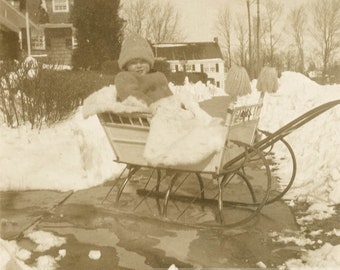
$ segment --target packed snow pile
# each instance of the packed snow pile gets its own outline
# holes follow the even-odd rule
[[[340,203],[340,150],[340,131],[339,127],[340,121],[340,105],[318,116],[290,134],[286,138],[294,150],[297,160],[297,175],[293,186],[287,195],[289,197],[307,201],[311,203],[319,203],[336,204]],[[340,99],[340,85],[332,85],[320,86],[301,74],[292,72],[284,72],[280,80],[280,86],[276,94],[266,94],[263,110],[261,114],[260,128],[270,131],[274,131],[306,112],[318,106],[330,101]],[[288,153],[282,149],[282,145],[278,144],[274,150],[279,165],[278,176],[282,179],[283,184],[290,179],[291,164],[289,159],[287,159]]]
[[[0,269],[32,270],[36,269],[53,270],[58,268],[58,263],[66,254],[66,249],[59,249],[59,256],[53,257],[50,255],[44,255],[40,256],[36,259],[33,267],[31,267],[24,262],[31,258],[32,253],[18,245],[16,241],[7,241],[0,238]],[[65,244],[66,240],[64,238],[56,236],[50,232],[40,231],[33,231],[24,236],[34,242],[37,246],[36,251],[41,252],[46,251],[54,247],[58,247]]]
[[[50,189],[64,191],[85,189],[89,187],[101,184],[110,177],[114,177],[122,170],[122,165],[112,162],[114,157],[108,141],[96,117],[84,120],[82,116],[81,109],[79,112],[69,119],[50,128],[35,129],[33,130],[28,126],[24,126],[14,129],[3,126],[1,127],[0,150],[0,163],[1,173],[0,190]]]
[[[285,262],[285,266],[289,269],[303,269],[307,270],[326,269],[339,269],[340,261],[340,256],[339,258],[340,250],[340,245],[334,246],[326,242],[320,249],[314,250],[310,250],[306,251],[300,259],[291,259]]]
[[[182,95],[180,94],[184,92],[186,93],[190,93],[194,99],[198,102],[208,99],[209,99],[213,96],[217,96],[226,95],[226,93],[221,89],[210,83],[204,84],[200,81],[194,84],[193,84],[189,82],[187,76],[185,80],[183,86],[177,85],[175,85],[171,83],[169,83],[169,87],[174,94],[177,94]]]
[[[48,250],[53,247],[56,246],[58,247],[66,243],[66,239],[62,237],[56,236],[53,234],[49,232],[41,231],[33,231],[28,233],[27,234],[26,232],[25,237],[31,240],[35,243],[37,244],[37,246],[34,250],[41,252]]]

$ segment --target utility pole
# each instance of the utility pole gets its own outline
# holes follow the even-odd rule
[[[251,26],[251,22],[250,5],[250,0],[247,0],[246,3],[247,7],[248,19],[248,36],[249,42],[248,40],[249,50],[249,74],[251,79],[255,78],[254,77],[253,70],[253,65],[252,44],[252,40],[251,30],[252,32]]]
[[[26,0],[24,4],[25,10],[25,16],[26,28],[26,32],[27,48],[27,55],[30,56],[31,56],[31,51],[30,34],[29,21],[29,17],[27,5],[27,0]]]
[[[261,66],[260,61],[260,0],[257,0],[257,43],[256,47],[257,55],[256,54],[257,68],[256,66],[257,72],[256,76],[257,78],[260,71]]]

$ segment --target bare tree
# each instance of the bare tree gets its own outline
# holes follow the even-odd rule
[[[226,49],[226,54],[225,52],[226,60],[226,65],[228,69],[231,67],[231,21],[230,10],[229,6],[227,6],[223,9],[221,9],[218,15],[216,22],[216,27],[218,34],[221,38],[222,40],[222,44]]]
[[[289,70],[296,70],[296,53],[295,46],[290,46],[283,52],[282,53],[282,58],[286,69]]]
[[[298,53],[298,66],[297,71],[304,73],[305,68],[304,67],[304,34],[306,27],[306,23],[307,17],[303,6],[302,5],[300,6],[292,9],[289,14],[288,16],[289,32],[291,36],[292,36],[294,41],[294,45],[297,47]]]
[[[263,11],[264,13],[262,17],[263,43],[264,43],[266,52],[265,53],[267,59],[266,60],[270,65],[274,65],[274,56],[277,45],[281,37],[281,32],[277,33],[277,29],[276,28],[282,14],[282,2],[277,0],[263,0]]]
[[[314,25],[312,33],[317,43],[317,47],[318,51],[322,58],[323,70],[322,72],[324,81],[326,75],[329,63],[332,57],[334,52],[340,47],[340,0],[316,0],[312,3],[311,7]]]
[[[156,2],[153,5],[150,11],[149,17],[150,25],[150,39],[154,42],[158,43],[163,42],[172,42],[181,41],[184,39],[184,35],[180,28],[180,16],[179,14],[169,0],[168,1]]]
[[[123,17],[124,15],[126,21],[125,28],[125,32],[128,33],[136,33],[144,37],[148,37],[149,35],[149,24],[147,16],[151,8],[151,6],[150,1],[146,0],[140,0],[136,1],[128,1],[124,2],[123,9]]]
[[[257,13],[256,20],[257,18],[256,29],[256,76],[257,78],[260,71],[261,66],[260,61],[260,0],[257,0],[256,3],[257,9]]]
[[[253,51],[252,42],[252,33],[251,20],[250,3],[251,5],[250,0],[246,0],[247,11],[248,25],[248,42],[249,64],[249,70],[250,78],[253,78],[253,58],[252,49]]]
[[[238,41],[238,47],[236,55],[238,55],[239,61],[238,65],[239,63],[241,66],[245,66],[246,62],[246,51],[247,41],[246,43],[247,37],[246,39],[247,32],[245,23],[244,18],[242,15],[238,15],[236,19],[236,23],[234,26],[236,38]],[[235,61],[236,59],[238,57],[235,57]]]
[[[129,33],[133,32],[141,35],[152,42],[156,43],[167,42],[174,42],[184,40],[184,35],[180,28],[180,16],[179,14],[169,0],[164,1],[148,0],[137,0],[135,1],[126,1],[123,6],[122,16],[126,19],[126,26],[125,31]]]

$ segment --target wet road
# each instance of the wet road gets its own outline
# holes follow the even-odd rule
[[[46,255],[57,257],[59,249],[66,249],[67,255],[58,262],[60,269],[149,269],[160,268],[167,269],[171,264],[175,264],[178,268],[193,268],[198,269],[207,268],[256,267],[257,262],[262,262],[268,267],[274,267],[281,264],[289,258],[297,254],[296,250],[290,250],[272,241],[268,233],[285,229],[297,230],[298,226],[288,206],[283,202],[279,201],[263,208],[261,214],[246,224],[232,228],[222,229],[206,228],[202,229],[151,219],[140,218],[128,215],[124,211],[116,212],[113,204],[115,192],[102,204],[103,199],[110,188],[110,181],[104,185],[76,192],[72,194],[47,191],[1,192],[1,237],[5,239],[15,239],[19,233],[31,225],[30,230],[40,230],[52,232],[57,235],[65,237],[67,242],[63,246],[43,252],[34,252],[35,245],[30,240],[21,237],[17,238],[20,245],[33,252],[32,257],[25,262],[31,266],[39,256]],[[124,191],[121,202],[123,208],[136,198],[133,182]],[[157,212],[152,204],[155,200],[150,198],[145,201],[141,211],[152,210],[148,217],[153,217],[152,211]],[[101,254],[100,260],[92,260],[87,256],[91,250],[99,250]],[[179,206],[174,204],[169,204],[169,212]],[[211,215],[210,211],[205,211],[205,217]],[[194,215],[193,218],[203,218]]]

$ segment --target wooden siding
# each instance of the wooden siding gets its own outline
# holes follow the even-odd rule
[[[0,29],[0,60],[7,60],[18,59],[19,55],[19,44],[18,35],[16,32],[8,31],[4,31]]]
[[[71,65],[72,59],[72,49],[68,48],[66,38],[55,37],[50,39],[50,47],[51,47],[48,54],[48,58],[51,63],[65,65]]]

